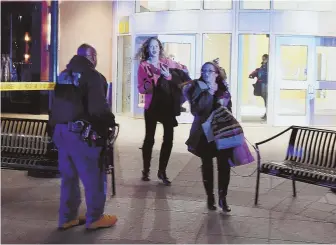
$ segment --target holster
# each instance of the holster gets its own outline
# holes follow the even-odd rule
[[[88,122],[83,120],[77,120],[79,121],[72,122],[68,122],[68,130],[71,132],[77,133],[81,135],[81,137],[82,141],[86,142],[90,147],[104,147],[106,144],[106,139],[105,139],[97,134],[97,132],[92,129],[92,125]]]

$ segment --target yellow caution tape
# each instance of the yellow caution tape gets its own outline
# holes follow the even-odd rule
[[[53,90],[55,86],[55,83],[53,82],[0,82],[0,91],[19,91],[38,90]]]

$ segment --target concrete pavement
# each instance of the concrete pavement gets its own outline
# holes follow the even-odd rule
[[[224,215],[220,211],[209,212],[206,207],[206,198],[201,179],[200,160],[186,151],[185,141],[189,132],[190,125],[180,125],[175,131],[175,142],[167,173],[172,181],[172,186],[168,187],[162,185],[157,179],[158,159],[162,136],[162,127],[158,126],[153,156],[151,177],[153,181],[145,182],[140,181],[142,165],[140,148],[144,134],[144,121],[118,116],[122,128],[116,144],[117,197],[107,199],[106,212],[118,215],[119,221],[115,227],[88,233],[82,226],[64,232],[56,231],[59,200],[59,179],[38,179],[29,177],[23,172],[2,170],[1,175],[1,212],[2,216],[1,235],[2,243],[129,243],[254,243],[336,243],[336,196],[327,189],[297,182],[297,198],[292,197],[291,182],[279,178],[263,175],[261,181],[259,205],[254,207],[255,172],[255,164],[240,167],[233,169],[228,197],[228,201],[232,208],[232,212]],[[284,156],[289,136],[285,135],[261,149],[263,159],[281,160]],[[252,143],[265,139],[283,129],[274,127],[245,125],[245,134]],[[85,209],[84,195],[81,209]]]

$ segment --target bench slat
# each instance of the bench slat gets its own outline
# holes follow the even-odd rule
[[[331,131],[316,131],[312,129],[308,129],[294,128],[291,135],[287,152],[286,160],[288,160],[304,164],[312,165],[320,167],[335,168],[336,142],[336,133]]]
[[[52,141],[48,133],[48,121],[46,120],[23,119],[13,118],[1,118],[1,152],[2,156],[1,163],[2,168],[17,169],[21,170],[34,169],[58,172],[58,150]]]

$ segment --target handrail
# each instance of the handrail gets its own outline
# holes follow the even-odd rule
[[[297,126],[292,126],[283,131],[263,141],[255,143],[256,147],[258,147],[258,146],[268,142],[276,138],[290,130],[296,127]]]

